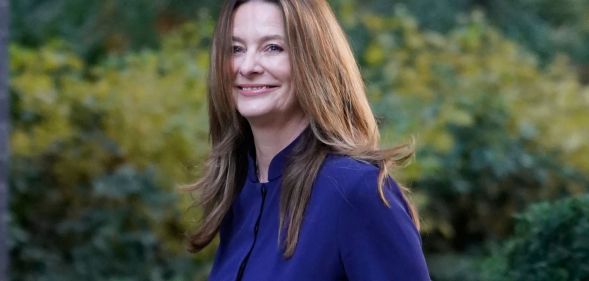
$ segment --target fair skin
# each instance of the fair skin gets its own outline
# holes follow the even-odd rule
[[[283,16],[279,7],[275,4],[259,1],[250,1],[239,6],[233,16],[233,72],[235,79],[233,94],[239,113],[247,119],[250,125],[254,139],[258,169],[258,177],[261,182],[267,182],[269,166],[273,157],[296,138],[307,126],[309,122],[296,100],[295,89],[291,77],[290,61],[286,39]]]

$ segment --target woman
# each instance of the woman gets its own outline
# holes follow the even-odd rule
[[[212,148],[203,177],[193,187],[205,211],[200,228],[190,237],[191,249],[196,252],[208,244],[219,231],[221,240],[209,280],[429,280],[417,227],[417,217],[394,181],[387,176],[387,166],[397,166],[412,155],[412,151],[403,146],[387,150],[378,150],[378,129],[365,94],[363,82],[346,38],[325,0],[238,1],[228,0],[222,9],[213,38],[209,84],[209,113]]]

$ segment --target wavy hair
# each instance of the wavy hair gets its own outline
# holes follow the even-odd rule
[[[384,204],[390,205],[385,196],[386,181],[389,169],[401,165],[413,156],[413,145],[402,145],[388,149],[380,149],[378,126],[367,99],[363,80],[346,37],[326,0],[275,0],[270,2],[278,5],[283,13],[291,68],[292,80],[298,91],[296,97],[303,111],[310,120],[309,127],[303,132],[300,140],[294,148],[284,171],[280,199],[280,226],[278,239],[287,258],[293,255],[298,241],[301,226],[314,181],[324,160],[329,153],[345,155],[374,164],[379,168],[378,191]],[[247,0],[227,0],[222,7],[214,33],[211,49],[211,62],[209,70],[208,98],[211,151],[200,179],[187,189],[196,192],[197,204],[203,208],[204,214],[199,227],[189,238],[189,251],[197,252],[209,244],[216,234],[235,197],[244,183],[247,171],[247,152],[254,142],[248,122],[238,113],[232,96],[233,76],[231,67],[232,37],[232,19],[234,11]],[[419,222],[415,208],[411,207],[411,215],[418,228]]]

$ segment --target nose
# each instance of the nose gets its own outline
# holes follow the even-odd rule
[[[251,76],[252,75],[259,74],[263,72],[263,68],[256,53],[254,52],[246,52],[242,57],[238,65],[238,70],[239,74],[245,77]]]

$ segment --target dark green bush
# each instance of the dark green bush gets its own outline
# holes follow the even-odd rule
[[[17,158],[13,163],[13,174],[20,175],[12,183],[13,208],[21,211],[12,213],[9,242],[12,261],[11,280],[59,281],[64,280],[193,280],[201,268],[187,253],[181,254],[170,248],[161,230],[177,234],[176,239],[181,241],[183,232],[174,221],[178,221],[179,212],[175,212],[176,217],[170,217],[170,209],[177,204],[176,194],[169,192],[157,185],[153,177],[153,171],[138,171],[128,166],[120,168],[107,175],[95,179],[89,184],[84,184],[65,190],[52,185],[39,166],[24,159]]]
[[[542,281],[574,281],[589,280],[589,194],[580,197],[566,199],[553,203],[541,203],[534,205],[521,215],[516,216],[516,230],[514,236],[504,244],[502,248],[492,257],[485,262],[484,271],[485,280],[519,280]]]

